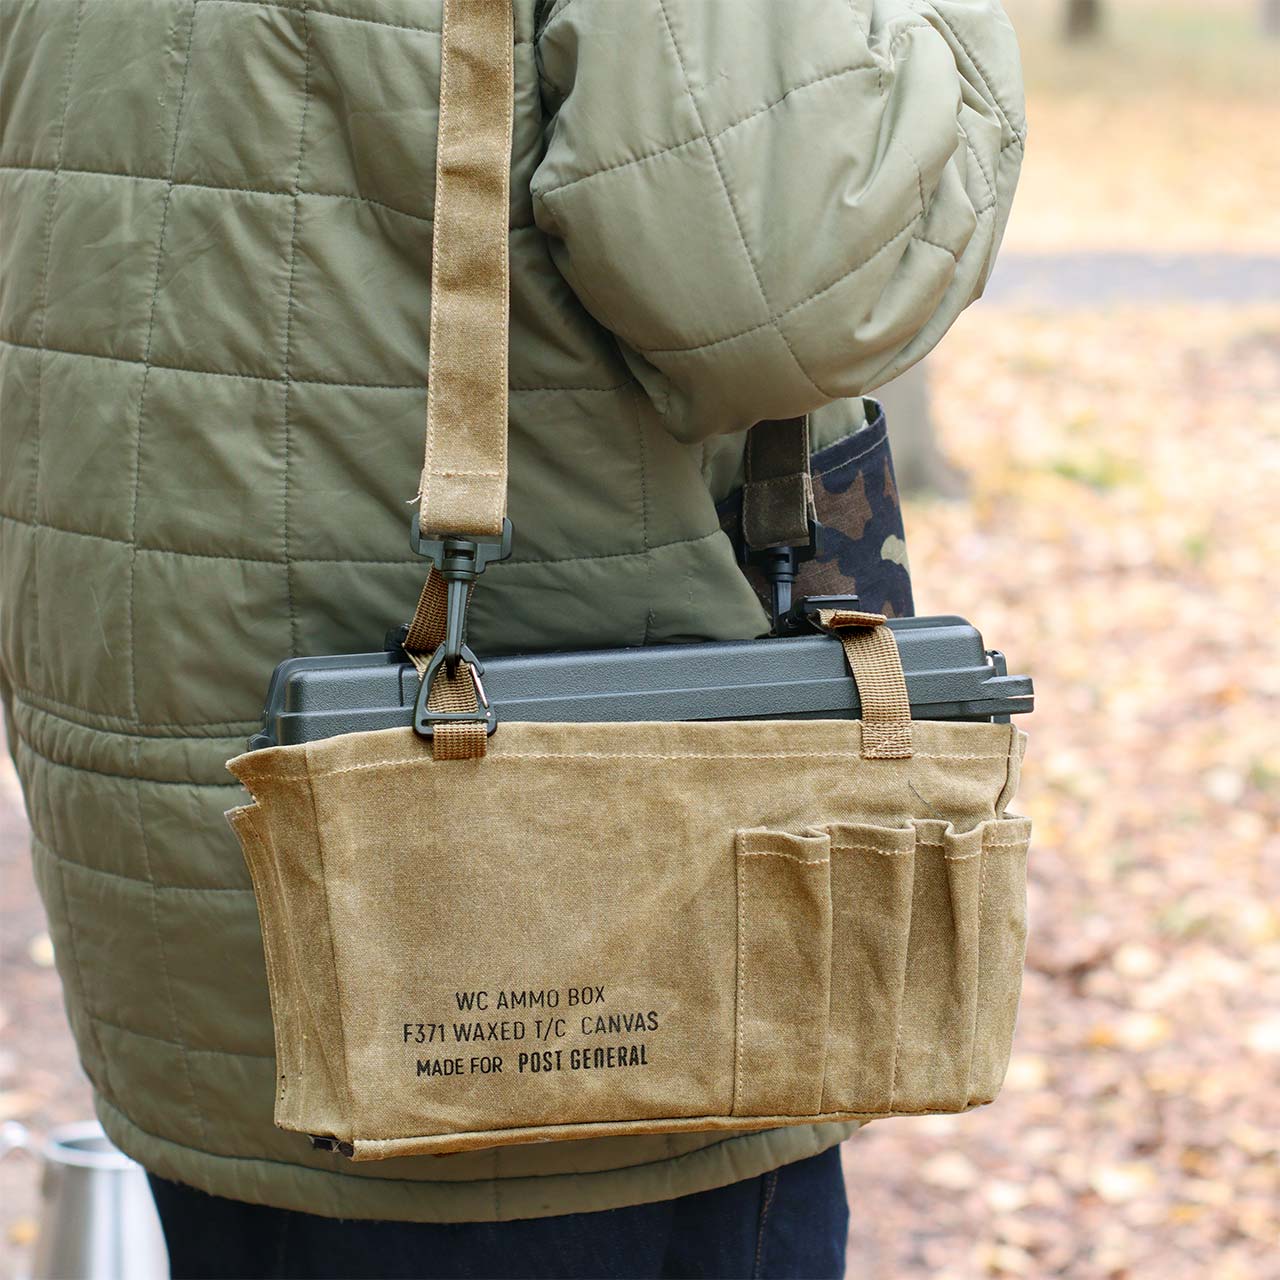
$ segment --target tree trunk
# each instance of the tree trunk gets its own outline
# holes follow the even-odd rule
[[[938,445],[932,413],[926,361],[917,365],[871,394],[883,404],[889,429],[896,483],[901,494],[912,496],[928,495],[954,499],[963,495],[967,487],[966,476],[942,452]]]
[[[1065,39],[1069,41],[1078,41],[1092,39],[1099,33],[1102,23],[1102,15],[1101,0],[1066,0],[1066,4],[1063,29]]]

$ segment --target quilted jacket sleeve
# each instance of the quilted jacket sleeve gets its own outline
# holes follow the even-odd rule
[[[618,338],[625,356],[675,436],[690,442],[871,390],[924,356],[985,283],[1006,222],[1020,164],[1025,127],[1018,52],[1011,26],[996,0],[557,0],[545,13],[537,43],[548,122],[547,149],[533,181],[535,215],[560,270],[587,309]]]

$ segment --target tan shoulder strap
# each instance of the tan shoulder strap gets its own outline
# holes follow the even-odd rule
[[[492,718],[477,714],[485,702],[478,664],[464,646],[458,659],[458,627],[447,645],[444,636],[483,558],[499,558],[493,540],[503,541],[507,483],[510,159],[514,102],[512,0],[444,0],[433,242],[426,448],[419,492],[417,539],[440,541],[404,645],[423,676],[414,725],[430,733],[436,758],[459,759],[483,755]],[[744,519],[748,541],[756,547],[807,544],[812,506],[807,418],[759,423],[749,434]],[[821,624],[840,637],[861,696],[864,756],[895,758],[911,755],[910,711],[895,640],[881,616],[844,610],[823,612]],[[459,538],[485,540],[492,555],[468,543],[473,572],[458,572],[448,559]]]
[[[425,540],[456,535],[493,539],[503,535],[507,487],[510,165],[514,105],[513,14],[510,0],[444,0],[433,234],[426,440],[419,491],[418,532]],[[437,568],[430,569],[404,643],[421,676],[426,711],[459,719],[435,724],[431,732],[433,755],[443,760],[483,756],[488,741],[478,669],[468,661],[439,667],[448,609],[448,585]]]
[[[429,371],[425,457],[419,492],[419,523],[423,536],[454,534],[500,536],[507,493],[509,246],[510,165],[513,109],[513,17],[511,0],[444,0],[432,260]]]

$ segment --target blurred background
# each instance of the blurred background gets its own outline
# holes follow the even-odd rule
[[[903,479],[912,482],[906,529],[919,613],[967,612],[1037,685],[1019,810],[1033,816],[1028,964],[1014,1056],[1003,1094],[993,1106],[964,1116],[874,1122],[844,1147],[852,1214],[850,1280],[1006,1276],[1114,1280],[1268,1280],[1280,1276],[1280,380],[1280,2],[1249,0],[1005,0],[1024,46],[1030,138],[1002,258],[986,292],[921,368],[885,392]]]
[[[998,1103],[965,1116],[878,1121],[846,1143],[851,1280],[1015,1276],[1110,1280],[1269,1280],[1280,1273],[1280,591],[1280,0],[1006,0],[1024,47],[1031,136],[1002,260],[986,293],[922,367],[885,391],[904,490],[918,611],[967,613],[1038,687],[1020,809],[1034,817],[1028,965],[1013,1064]],[[6,756],[0,764],[0,1113],[38,1130],[91,1114],[89,1092],[76,1063],[29,866],[19,791]],[[0,1274],[22,1257],[36,1226],[32,1166],[18,1156],[0,1164]]]

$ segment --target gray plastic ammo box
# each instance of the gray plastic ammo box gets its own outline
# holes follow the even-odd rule
[[[790,718],[858,718],[860,703],[837,638],[816,634],[763,640],[681,644],[495,657],[484,662],[483,686],[501,721],[573,722]],[[277,666],[268,690],[263,729],[250,740],[250,749],[312,741],[346,733],[411,726],[418,685],[417,670],[397,653],[380,653],[289,659]],[[890,620],[902,658],[914,720],[1008,721],[1009,716],[1033,710],[1032,678],[1007,674],[1003,654],[985,650],[981,634],[961,617],[939,616]]]

